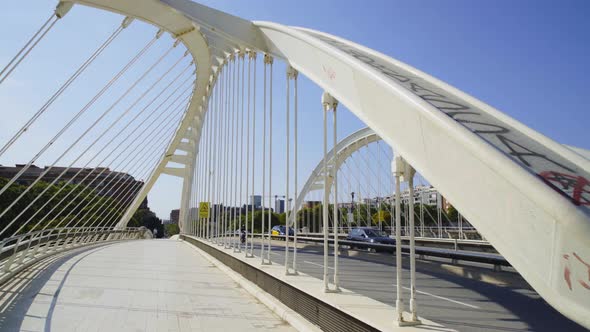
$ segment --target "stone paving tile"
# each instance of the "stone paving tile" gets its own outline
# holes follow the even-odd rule
[[[224,331],[295,331],[292,327],[276,316],[222,272],[189,247],[176,240],[144,240],[115,244],[86,250],[54,259],[53,263],[27,275],[30,280],[5,285],[0,291],[0,331],[89,331],[93,332],[136,331],[165,332]]]

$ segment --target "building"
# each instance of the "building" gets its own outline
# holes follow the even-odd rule
[[[251,195],[250,200],[250,204],[254,206],[255,209],[260,209],[262,206],[262,196],[260,195]]]
[[[176,224],[178,224],[179,218],[180,209],[172,209],[170,213],[170,222]]]
[[[439,196],[442,197],[434,187],[428,186],[418,186],[414,188],[414,196],[413,200],[416,205],[420,204],[436,206],[440,205],[439,200]],[[408,204],[410,197],[409,190],[406,189],[400,193],[401,200],[402,204]],[[382,198],[380,198],[382,202],[389,204],[395,204],[395,194]],[[373,204],[378,198],[373,198],[371,199],[366,199]]]
[[[131,175],[127,173],[112,171],[108,168],[102,167],[90,168],[86,168],[48,167],[39,167],[35,165],[31,165],[14,181],[20,185],[29,186],[38,179],[44,182],[51,183],[56,180],[56,183],[69,182],[71,184],[81,184],[95,190],[98,195],[111,197],[119,200],[131,203],[133,197],[137,195],[143,186],[144,182],[137,180]],[[0,177],[8,179],[12,179],[25,168],[26,164],[17,164],[14,166],[4,166],[0,165]],[[140,205],[139,209],[149,209],[147,198]]]
[[[320,201],[305,201],[303,204],[303,208],[313,208],[322,204],[322,202]]]
[[[277,213],[281,214],[285,212],[285,200],[283,199],[279,199],[275,200],[275,213]]]

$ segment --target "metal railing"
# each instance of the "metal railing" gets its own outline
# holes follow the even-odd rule
[[[493,265],[494,270],[500,270],[502,266],[512,266],[504,257],[497,253],[484,250],[478,251],[466,250],[462,250],[465,245],[492,247],[489,243],[482,241],[470,240],[425,238],[426,241],[433,241],[437,243],[449,243],[449,247],[416,246],[415,249],[416,254],[424,258],[428,257],[445,258],[450,259],[452,264],[456,264],[460,261],[480,263]],[[395,253],[395,245],[345,240],[346,236],[341,234],[338,242],[342,250],[366,250],[376,252],[378,251]],[[300,234],[297,239],[301,243],[309,242],[314,243],[323,243],[323,234],[320,236],[308,236]],[[231,246],[238,242],[237,233],[227,232],[226,236],[232,238]],[[284,240],[287,236],[265,234],[263,237],[268,239],[269,235],[273,239]],[[410,253],[410,246],[402,243],[402,253]],[[333,245],[333,234],[330,234],[328,241],[329,245]],[[259,233],[253,233],[254,237],[259,238],[263,235]],[[290,236],[290,241],[294,240],[293,236]],[[416,238],[417,242],[422,239]]]
[[[144,237],[147,229],[143,228],[129,228],[117,230],[105,227],[80,227],[78,228],[56,228],[36,231],[3,239],[0,243],[0,285],[8,280],[11,276],[43,258],[69,250],[93,244],[122,240],[138,239]]]
[[[454,226],[436,227],[423,227],[417,226],[415,229],[415,236],[424,238],[437,239],[448,239],[471,240],[477,240],[487,242],[483,236],[473,227],[458,227]],[[338,228],[338,233],[341,235],[345,235],[349,233],[350,229],[348,226],[343,226]],[[409,227],[403,227],[400,229],[402,236],[409,236],[410,231]],[[389,234],[394,234],[394,228],[387,226],[382,228],[382,230]],[[307,232],[306,233],[304,228],[300,233],[312,235],[315,234],[324,234],[320,231],[319,233]],[[329,233],[334,233],[334,227],[329,227]],[[373,226],[375,230],[379,227]],[[359,227],[357,225],[350,228]]]

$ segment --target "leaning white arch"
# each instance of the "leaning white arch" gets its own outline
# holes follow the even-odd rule
[[[422,72],[382,54],[345,40],[324,33],[267,22],[250,22],[186,0],[85,0],[76,2],[132,16],[163,28],[178,36],[191,52],[197,64],[197,85],[189,111],[170,146],[136,202],[140,202],[162,171],[185,177],[185,193],[190,183],[187,179],[194,158],[187,158],[184,170],[167,169],[166,165],[178,148],[194,153],[200,136],[208,85],[214,84],[217,70],[226,52],[242,48],[249,48],[270,53],[289,62],[292,66],[331,94],[361,119],[409,162],[453,203],[548,302],[567,316],[590,328],[590,290],[583,285],[590,284],[586,263],[590,263],[590,199],[589,195],[590,161],[472,97]],[[182,206],[186,210],[186,196]]]
[[[368,145],[381,139],[371,128],[367,127],[355,132],[337,143],[336,147],[329,151],[327,155],[328,156],[327,163],[331,168],[327,170],[329,174],[333,174],[338,171],[340,167],[348,157],[349,157],[355,152]],[[313,170],[306,182],[300,191],[292,209],[294,211],[298,211],[301,207],[307,194],[313,190],[324,189],[324,175],[326,171],[324,168],[324,160],[322,159]],[[329,181],[327,190],[331,190],[333,181]],[[337,160],[334,162],[333,154],[336,149]],[[328,179],[332,179],[331,175]],[[335,169],[333,165],[336,165]]]

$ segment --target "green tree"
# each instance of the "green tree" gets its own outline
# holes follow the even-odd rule
[[[165,227],[165,235],[169,237],[174,235],[179,234],[180,230],[178,225],[174,223],[169,224],[164,225]]]

